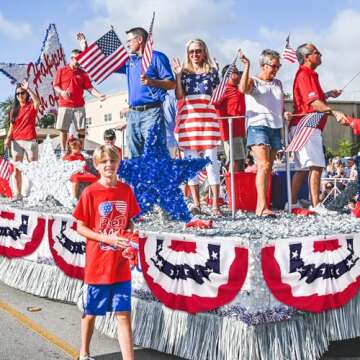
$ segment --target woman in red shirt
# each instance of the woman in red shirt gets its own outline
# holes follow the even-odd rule
[[[12,154],[15,161],[23,161],[25,152],[27,159],[29,162],[38,160],[38,145],[36,141],[37,136],[35,128],[36,124],[37,114],[40,104],[39,98],[37,96],[29,87],[29,83],[25,80],[16,86],[16,92],[13,106],[10,112],[10,125],[8,133],[4,143],[4,147],[7,148],[11,145]],[[21,171],[15,169],[15,183],[14,200],[20,200],[22,197],[21,193],[22,183]]]

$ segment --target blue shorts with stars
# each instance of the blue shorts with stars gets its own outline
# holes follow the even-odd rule
[[[92,285],[84,284],[82,297],[83,309],[85,315],[92,315],[101,316],[106,315],[107,312],[131,312],[131,281],[126,281],[113,284],[103,285]]]

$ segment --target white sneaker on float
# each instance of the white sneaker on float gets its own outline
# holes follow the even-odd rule
[[[316,207],[310,206],[309,209],[310,211],[314,211],[316,213],[320,215],[334,215],[338,213],[335,211],[328,210],[322,203],[320,203],[315,206]]]

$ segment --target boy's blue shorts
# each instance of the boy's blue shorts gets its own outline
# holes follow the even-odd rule
[[[83,306],[85,315],[106,315],[107,312],[131,312],[131,281],[126,281],[113,284],[101,285],[92,285],[84,284],[82,298]]]

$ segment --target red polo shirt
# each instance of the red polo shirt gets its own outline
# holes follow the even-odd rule
[[[70,98],[66,99],[61,96],[59,98],[59,107],[69,107],[74,108],[83,107],[85,102],[84,101],[83,93],[84,89],[87,90],[92,88],[91,81],[87,73],[82,70],[78,68],[72,68],[68,65],[58,69],[53,82],[53,87],[57,86],[61,89],[70,92]]]
[[[37,111],[34,106],[32,101],[30,101],[20,107],[19,112],[13,124],[13,127],[11,135],[11,140],[25,140],[29,141],[32,140],[36,140],[37,136],[35,128],[36,124]]]
[[[318,74],[312,69],[301,64],[296,74],[293,86],[293,93],[294,113],[310,113],[315,111],[311,104],[313,101],[317,100],[326,101],[325,95],[322,89],[318,78]],[[327,119],[327,115],[324,115],[320,122],[319,127],[322,131],[326,125]],[[298,124],[302,116],[293,117],[290,123],[290,126],[294,126]]]
[[[225,91],[223,96],[219,102],[216,106],[217,115],[220,117],[231,116],[245,116],[245,99],[244,94],[241,93],[236,85],[228,84],[227,83]],[[245,137],[245,118],[241,119],[233,119],[233,137]],[[227,119],[219,119],[220,125],[221,138],[224,142],[229,140],[229,128]]]

